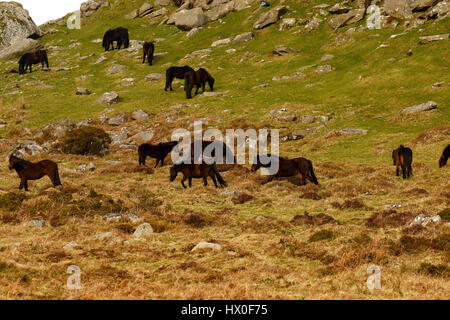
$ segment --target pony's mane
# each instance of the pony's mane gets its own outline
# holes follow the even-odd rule
[[[25,160],[17,157],[17,156],[12,155],[10,158],[10,161],[13,160],[15,161],[14,165],[18,165],[19,167],[23,168],[29,165],[30,164],[32,163],[30,162]]]

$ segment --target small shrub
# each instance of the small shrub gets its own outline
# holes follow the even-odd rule
[[[442,219],[443,220],[449,221],[450,219],[450,208],[447,208],[445,209],[438,213],[438,214]]]
[[[64,153],[82,155],[94,155],[101,156],[106,148],[108,147],[111,142],[111,139],[107,133],[102,129],[93,127],[85,126],[78,128],[71,131],[66,134],[63,140],[62,146],[62,150]]]
[[[325,240],[329,240],[334,239],[336,235],[335,234],[333,231],[327,230],[322,230],[313,234],[309,239],[310,242],[313,242]]]
[[[21,193],[18,193],[11,192],[0,195],[0,209],[3,209],[9,211],[14,211],[18,209],[26,198],[25,194]]]
[[[446,265],[442,264],[438,265],[434,265],[429,263],[422,263],[419,267],[417,271],[419,273],[428,275],[433,276],[443,277],[447,278],[450,277],[450,268]]]

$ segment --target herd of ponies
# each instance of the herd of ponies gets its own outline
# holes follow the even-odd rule
[[[16,171],[20,179],[19,189],[28,191],[28,181],[37,180],[47,176],[51,179],[54,187],[61,185],[57,164],[50,160],[45,160],[35,163],[29,162],[13,154],[9,158],[9,169]],[[188,181],[191,188],[193,179],[203,179],[204,185],[208,185],[207,178],[211,178],[216,188],[227,186],[216,165],[218,159],[212,164],[208,164],[204,161],[193,163],[194,155],[192,154],[190,163],[174,164],[170,169],[170,181],[174,181],[179,173],[184,174],[181,183],[183,188],[187,188],[184,182]],[[173,92],[172,83],[175,78],[185,80],[186,99],[191,99],[194,86],[196,87],[195,96],[201,88],[204,93],[207,82],[213,92],[215,80],[204,67],[196,71],[188,66],[178,67],[174,66],[166,70],[165,92],[169,89]],[[276,178],[282,178],[298,176],[304,186],[308,181],[314,184],[319,184],[311,161],[302,157],[291,159],[268,155],[273,161],[277,161],[280,169],[275,173],[269,173],[269,182]],[[164,167],[164,161],[173,150],[178,146],[180,142],[162,142],[158,144],[143,144],[138,148],[139,166],[145,166],[147,156],[156,159],[155,169],[160,164]],[[403,180],[409,178],[412,174],[413,151],[402,145],[392,152],[393,163],[396,168],[396,175],[399,176],[401,168]],[[122,27],[110,29],[104,34],[102,45],[105,51],[114,50],[114,42],[116,42],[116,49],[128,48],[130,43],[128,30]],[[25,74],[29,68],[32,73],[32,65],[41,63],[43,69],[45,64],[49,69],[48,59],[46,50],[40,50],[24,54],[19,61],[19,74]],[[149,65],[153,65],[155,46],[153,42],[144,42],[143,47],[143,64],[147,61]],[[263,167],[267,168],[271,166],[270,162],[265,165],[258,155],[252,164],[251,171],[255,172]],[[444,150],[439,160],[439,168],[445,166],[450,155],[450,143]],[[220,143],[225,155],[231,151],[224,142],[201,141],[203,151],[213,143]],[[191,150],[194,150],[195,141],[191,146]]]

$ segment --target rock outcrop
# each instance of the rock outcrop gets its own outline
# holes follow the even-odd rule
[[[109,7],[110,5],[111,4],[107,1],[97,0],[90,0],[83,3],[82,3],[80,7],[81,17],[89,17],[96,13],[100,8],[105,7]]]
[[[21,4],[14,2],[0,2],[0,51],[17,41],[25,39],[29,37],[36,38],[43,35],[41,31],[33,21],[30,16],[27,10],[24,9]]]

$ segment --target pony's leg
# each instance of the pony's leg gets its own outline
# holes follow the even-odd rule
[[[145,51],[144,50],[143,63],[144,64],[146,60],[146,56],[147,56]]]
[[[274,180],[275,176],[270,176],[267,182],[268,183],[272,182]]]
[[[206,83],[205,81],[202,85],[202,93],[206,92],[205,91]]]
[[[164,164],[165,158],[164,156],[161,160],[161,167],[164,167]]]
[[[189,177],[189,188],[192,188],[192,177]]]
[[[29,191],[28,188],[28,180],[26,180],[25,179],[24,184],[25,191]]]
[[[160,161],[160,159],[157,159],[156,163],[154,168],[157,168]]]
[[[205,188],[208,184],[207,179],[207,176],[203,176],[204,184]]]
[[[403,179],[406,179],[406,167],[404,166],[402,166],[402,173]]]
[[[220,188],[219,187],[217,183],[217,181],[213,173],[210,177],[211,177],[216,188]]]
[[[185,177],[184,176],[181,182],[182,185],[184,189],[188,189],[187,188],[185,184],[185,181],[188,179]]]
[[[19,185],[19,190],[22,190],[24,187],[24,180],[21,179],[20,186]]]
[[[198,95],[198,92],[200,88],[200,85],[198,85],[197,84],[196,89],[195,95]]]
[[[306,180],[305,175],[303,175],[299,170],[298,175],[299,177],[302,184],[302,185],[306,185],[307,184]]]
[[[400,172],[399,167],[398,165],[396,168],[396,175],[398,178],[399,175],[399,170]]]

